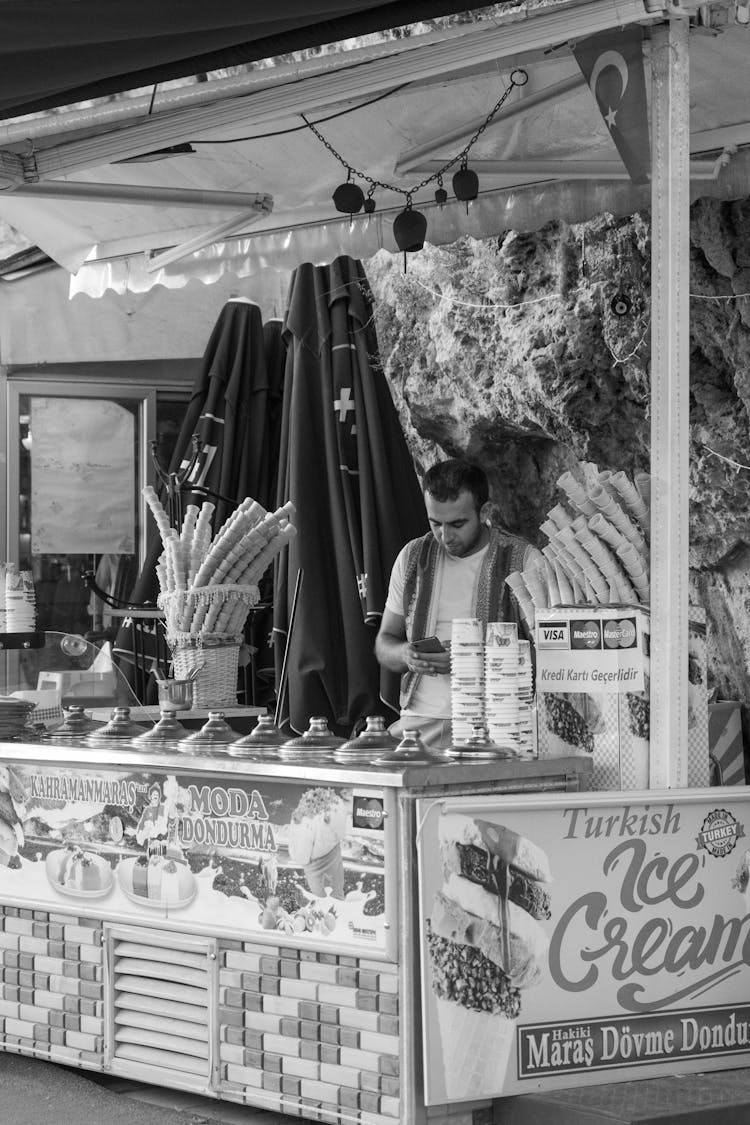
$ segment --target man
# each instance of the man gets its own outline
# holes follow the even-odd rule
[[[376,656],[384,668],[401,675],[399,721],[389,729],[397,736],[407,729],[419,729],[423,741],[437,747],[451,745],[450,643],[453,619],[477,617],[485,623],[494,620],[517,621],[521,635],[528,635],[505,578],[542,553],[522,539],[488,524],[489,486],[483,469],[464,460],[452,459],[431,466],[423,480],[424,499],[431,532],[406,544],[397,557],[391,575],[387,600],[375,646]],[[443,646],[441,651],[420,651],[419,640],[436,636]]]

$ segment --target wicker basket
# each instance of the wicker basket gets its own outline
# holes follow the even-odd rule
[[[178,642],[173,651],[173,670],[176,681],[193,677],[192,702],[193,709],[214,709],[224,707],[235,707],[237,703],[237,683],[240,640],[234,637],[208,644],[205,639],[200,643]]]

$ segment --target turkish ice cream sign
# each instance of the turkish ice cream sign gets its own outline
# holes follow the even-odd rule
[[[750,1065],[750,795],[713,789],[646,803],[598,793],[493,799],[461,798],[420,802],[419,861],[426,1103],[432,1105],[552,1089]]]
[[[268,938],[295,944],[320,944],[390,951],[394,929],[387,921],[386,888],[386,845],[393,832],[387,820],[387,795],[381,790],[185,774],[176,775],[137,771],[0,765],[0,895],[6,901],[56,909],[87,909],[105,918],[171,921],[189,930],[215,932],[217,926],[243,935],[271,931]]]
[[[536,638],[537,665],[536,682],[538,691],[561,693],[614,693],[644,691],[645,657],[643,639],[643,615],[636,610],[613,611],[610,607],[577,607],[573,609],[549,609],[537,617]]]

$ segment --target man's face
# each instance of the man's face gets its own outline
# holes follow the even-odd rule
[[[428,492],[424,493],[426,510],[432,533],[436,539],[452,557],[461,558],[473,554],[486,543],[486,528],[476,508],[473,494],[463,489],[454,500],[438,501]]]

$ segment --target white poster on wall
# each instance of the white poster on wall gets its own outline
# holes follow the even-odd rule
[[[97,399],[35,396],[31,404],[31,548],[33,554],[65,553],[74,554],[132,554],[135,549],[135,418],[127,408],[115,402]]]

